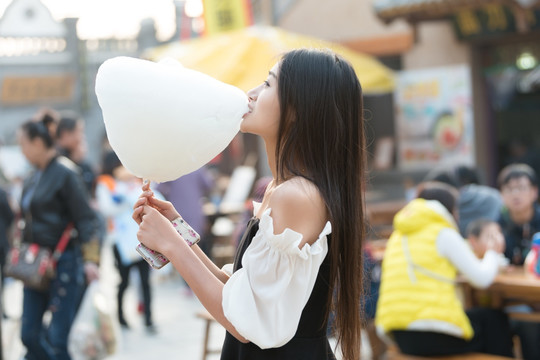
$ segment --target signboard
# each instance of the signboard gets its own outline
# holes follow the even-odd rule
[[[2,83],[0,97],[0,103],[4,106],[16,106],[32,104],[44,102],[69,102],[73,99],[75,81],[74,77],[70,75],[59,75],[57,76],[23,77],[4,77]]]
[[[252,19],[251,2],[248,0],[203,0],[204,10],[205,34],[208,35],[226,31],[244,28],[252,24]]]
[[[464,65],[450,67],[408,71],[403,71],[398,74],[395,96],[396,102],[396,128],[398,147],[398,165],[401,170],[425,170],[432,169],[437,166],[445,166],[459,164],[474,165],[474,130],[472,106],[471,83],[468,67]]]
[[[458,39],[469,39],[483,37],[500,34],[513,33],[518,32],[515,15],[509,8],[499,4],[489,4],[473,9],[466,9],[458,11],[452,18],[452,22]],[[525,20],[530,30],[536,29],[540,29],[540,9],[529,9],[525,10]]]

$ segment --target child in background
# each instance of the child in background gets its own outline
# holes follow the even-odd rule
[[[123,166],[115,153],[111,152],[104,157],[103,175],[99,177],[96,193],[99,207],[104,216],[108,218],[111,224],[110,231],[113,242],[113,249],[115,261],[121,280],[118,288],[117,297],[118,321],[123,328],[130,328],[124,313],[124,295],[129,285],[131,268],[137,268],[140,276],[144,306],[145,326],[148,333],[152,334],[157,332],[152,320],[151,305],[150,265],[134,250],[138,244],[137,235],[138,227],[131,217],[131,210],[133,205],[139,197],[142,180],[133,175]],[[163,198],[158,192],[156,196]]]
[[[488,248],[496,249],[494,250],[499,253],[504,253],[505,247],[505,242],[503,234],[499,224],[496,222],[485,218],[481,218],[474,221],[469,224],[466,231],[468,241],[476,256],[481,259],[484,255]]]

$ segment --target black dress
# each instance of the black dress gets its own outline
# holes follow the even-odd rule
[[[253,343],[242,343],[227,331],[222,350],[221,360],[336,360],[329,344],[327,336],[327,321],[326,314],[329,289],[328,281],[329,275],[329,259],[327,255],[322,263],[311,295],[301,315],[300,321],[295,336],[286,344],[280,348],[262,349]],[[259,218],[252,218],[249,223],[236,252],[234,263],[234,272],[242,268],[242,256],[250,244],[259,227]]]

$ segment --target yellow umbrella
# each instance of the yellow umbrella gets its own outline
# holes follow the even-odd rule
[[[394,87],[394,79],[392,71],[372,57],[351,50],[338,44],[284,31],[280,28],[255,26],[235,31],[164,45],[147,50],[142,57],[154,61],[169,57],[179,60],[184,66],[207,74],[226,83],[236,86],[245,91],[256,86],[266,79],[269,70],[279,58],[282,53],[295,48],[329,48],[345,57],[353,66],[362,85],[364,93],[369,94],[391,92]]]

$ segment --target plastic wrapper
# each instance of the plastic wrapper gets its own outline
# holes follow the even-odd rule
[[[101,360],[115,353],[117,349],[119,341],[119,331],[114,321],[114,317],[110,309],[109,303],[99,288],[99,281],[93,281],[88,287],[73,324],[68,341],[68,349],[73,360]]]

